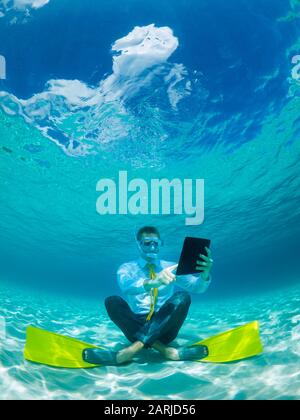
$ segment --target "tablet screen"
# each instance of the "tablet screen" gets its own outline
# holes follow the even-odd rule
[[[198,260],[202,261],[198,254],[208,255],[204,247],[210,248],[211,241],[207,239],[187,237],[184,242],[184,243],[179,263],[176,274],[177,275],[198,274],[202,272],[197,270],[196,271],[197,261]]]

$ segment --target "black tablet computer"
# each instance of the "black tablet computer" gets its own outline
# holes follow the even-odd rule
[[[187,237],[184,242],[184,243],[179,263],[176,273],[177,276],[184,275],[193,274],[197,273],[198,275],[201,271],[196,270],[197,260],[201,260],[199,254],[207,255],[205,248],[210,248],[211,241],[207,239]]]

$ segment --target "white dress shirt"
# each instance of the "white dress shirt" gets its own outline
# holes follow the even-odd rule
[[[141,258],[137,260],[123,264],[119,269],[117,273],[118,283],[121,290],[127,296],[127,300],[134,313],[139,314],[148,314],[150,311],[150,292],[145,289],[144,284],[145,280],[150,279],[150,272],[147,261]],[[176,286],[191,293],[201,294],[205,292],[211,283],[211,278],[205,281],[200,273],[197,275],[188,275],[178,276],[176,281],[167,286],[163,285],[158,289],[158,298],[155,307],[156,312],[174,293]],[[177,263],[160,260],[155,261],[157,262],[151,263],[154,266],[156,274],[167,268],[176,264]]]

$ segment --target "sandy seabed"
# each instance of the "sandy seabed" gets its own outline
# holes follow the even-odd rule
[[[144,350],[131,364],[120,367],[104,367],[86,370],[76,370],[56,369],[27,362],[23,359],[26,326],[33,325],[88,342],[117,349],[126,344],[126,340],[106,315],[102,304],[35,294],[31,295],[0,286],[0,324],[1,328],[0,355],[0,399],[122,399],[126,400],[139,399],[145,400],[156,399],[231,399],[241,400],[250,399],[300,399],[300,288],[296,287],[279,292],[222,302],[209,302],[193,303],[190,313],[175,344],[180,345],[194,342],[254,320],[260,321],[262,339],[264,346],[264,355],[232,364],[217,365],[194,362],[174,362],[164,361],[161,356],[152,350]]]

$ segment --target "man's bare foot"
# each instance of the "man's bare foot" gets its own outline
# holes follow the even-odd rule
[[[155,342],[152,346],[152,348],[153,348],[160,352],[166,359],[174,361],[179,361],[180,359],[179,353],[177,349],[172,347],[165,346],[165,345],[159,342]]]
[[[157,350],[166,358],[173,361],[199,361],[208,357],[209,355],[209,350],[207,346],[203,345],[194,346],[188,347],[182,347],[178,349],[172,347],[168,347],[161,343],[162,342],[156,341],[152,347]]]
[[[143,343],[139,341],[132,344],[132,345],[118,352],[116,358],[118,364],[126,363],[127,362],[131,360],[132,360],[133,357],[144,348],[144,343]]]

